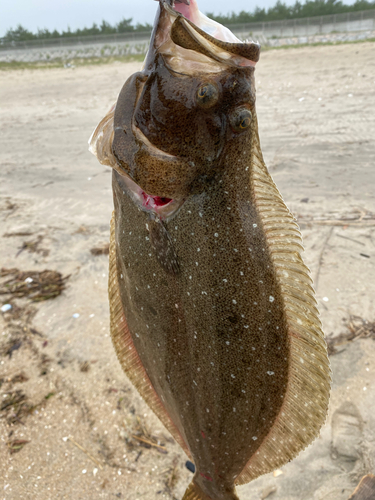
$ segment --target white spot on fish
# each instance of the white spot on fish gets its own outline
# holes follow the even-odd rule
[[[231,376],[234,380],[235,379],[235,375],[233,374],[231,374]]]
[[[232,300],[233,304],[237,304],[237,301],[234,299]]]
[[[274,372],[272,371],[267,371],[267,374],[270,376],[274,375]]]
[[[256,228],[257,226],[258,225],[254,223],[253,226],[253,228]]]
[[[251,438],[255,441],[258,439],[256,438],[258,437],[254,436]]]
[[[219,236],[218,233],[214,233],[214,236],[217,237]]]
[[[273,295],[269,296],[269,300],[271,303],[275,301],[273,300],[275,300],[273,296],[271,296]]]

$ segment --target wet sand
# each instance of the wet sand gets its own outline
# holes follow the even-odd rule
[[[141,67],[138,63],[86,66],[73,69],[23,70],[1,72],[0,225],[0,267],[25,271],[51,269],[69,277],[63,294],[54,299],[33,303],[26,299],[13,300],[13,310],[0,315],[0,456],[1,498],[19,500],[114,498],[131,500],[180,499],[192,476],[184,466],[185,456],[144,403],[122,373],[111,344],[107,295],[108,255],[93,255],[90,250],[108,244],[112,202],[110,170],[100,165],[87,149],[87,141],[94,127],[114,101],[126,78]],[[257,107],[263,153],[270,170],[284,198],[302,228],[306,252],[305,257],[315,279],[324,330],[329,340],[347,331],[351,315],[375,322],[375,166],[375,70],[373,59],[375,44],[370,43],[274,50],[263,53],[256,69]],[[375,341],[363,337],[336,347],[338,352],[332,356],[333,388],[328,419],[319,439],[292,463],[237,490],[241,499],[308,500],[346,500],[363,474],[374,471],[375,421]],[[0,296],[0,304],[10,300],[5,296]]]

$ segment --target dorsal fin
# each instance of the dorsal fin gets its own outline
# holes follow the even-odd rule
[[[318,436],[320,429],[326,418],[330,387],[330,370],[326,346],[316,305],[310,272],[303,262],[301,255],[303,248],[299,229],[268,172],[263,159],[256,125],[254,132],[251,159],[251,184],[254,194],[255,202],[262,224],[284,301],[284,308],[290,343],[290,365],[289,380],[283,404],[276,422],[256,453],[249,461],[237,479],[236,484],[244,484],[263,474],[273,471],[293,459]]]

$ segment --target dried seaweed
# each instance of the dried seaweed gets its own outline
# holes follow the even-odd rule
[[[40,245],[43,240],[43,236],[39,235],[35,240],[31,240],[29,241],[23,242],[22,246],[19,249],[16,256],[18,256],[22,251],[26,250],[30,253],[36,253],[40,254],[45,257],[49,255],[49,250],[47,249],[41,248]]]
[[[7,445],[10,452],[12,454],[19,452],[24,446],[30,442],[31,441],[25,440],[13,440],[7,442]]]
[[[28,402],[27,396],[20,390],[12,390],[1,395],[3,396],[0,407],[0,418],[5,418],[9,425],[13,424],[20,423],[24,425],[22,419],[26,417],[35,409],[37,405],[34,405]]]
[[[337,336],[338,337],[328,338],[327,340],[328,354],[333,355],[341,351],[336,348],[342,346],[352,341],[355,341],[362,338],[371,338],[375,340],[375,322],[370,322],[360,317],[355,315],[351,315],[346,326],[347,326],[348,331]]]
[[[65,284],[69,276],[63,277],[59,272],[50,270],[38,271],[20,271],[17,269],[8,269],[2,268],[0,271],[0,277],[11,276],[13,277],[0,284],[0,295],[10,295],[16,298],[28,297],[33,302],[38,302],[54,298],[60,295],[65,288]]]

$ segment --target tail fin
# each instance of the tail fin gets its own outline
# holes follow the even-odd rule
[[[190,484],[185,493],[182,500],[216,500],[219,498],[222,500],[239,500],[237,496],[234,491],[226,493],[221,493],[220,498],[216,495],[212,497],[207,495],[193,480]]]

